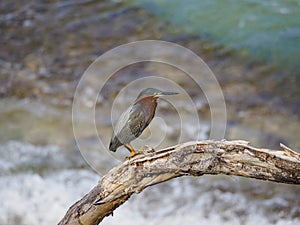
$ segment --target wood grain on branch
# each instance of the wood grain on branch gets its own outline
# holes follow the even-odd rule
[[[300,184],[300,155],[294,151],[281,144],[282,151],[256,148],[249,146],[247,142],[243,141],[208,141],[195,141],[181,144],[154,152],[140,154],[133,158],[124,162],[107,173],[93,189],[80,200],[70,207],[64,218],[60,221],[59,225],[74,224],[95,225],[100,223],[104,217],[109,216],[119,206],[123,203],[134,193],[138,193],[149,186],[169,180],[176,177],[188,175],[193,176],[200,176],[206,174],[221,174],[234,175],[283,183]]]

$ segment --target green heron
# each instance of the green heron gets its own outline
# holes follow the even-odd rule
[[[157,105],[157,99],[162,96],[167,95],[174,95],[179,93],[173,92],[162,91],[154,88],[146,88],[140,92],[133,105],[126,110],[120,117],[117,123],[110,142],[109,149],[114,152],[121,146],[123,145],[129,150],[131,154],[129,157],[130,158],[138,154],[133,148],[129,143],[140,136],[145,128],[149,125],[152,120],[154,116]]]

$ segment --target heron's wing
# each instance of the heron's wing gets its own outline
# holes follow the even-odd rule
[[[138,104],[137,104],[133,106],[131,110],[128,122],[128,124],[130,128],[131,132],[136,138],[139,137],[145,128],[145,117],[144,112],[140,105]]]
[[[140,105],[133,105],[133,106],[126,110],[120,117],[116,125],[115,132],[115,134],[120,141],[121,143],[126,144],[130,142],[140,135],[142,133],[145,122],[143,110],[142,110]]]
[[[120,133],[126,126],[126,125],[128,122],[131,109],[131,107],[129,107],[126,111],[121,114],[120,118],[119,118],[114,130],[116,134]]]

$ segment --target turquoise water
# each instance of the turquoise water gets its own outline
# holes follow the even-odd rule
[[[300,58],[300,0],[287,0],[283,1],[277,0],[210,0],[189,0],[185,1],[177,0],[133,0],[134,4],[145,7],[158,16],[171,22],[174,28],[179,32],[198,34],[204,39],[208,39],[229,49],[237,50],[240,54],[252,57],[256,59],[265,61],[282,69],[287,69],[291,72],[298,74],[300,70],[299,62]]]

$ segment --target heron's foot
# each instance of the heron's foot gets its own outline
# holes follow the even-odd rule
[[[146,145],[144,146],[142,146],[139,150],[140,152],[147,153],[152,153],[156,151],[151,147]]]
[[[139,154],[141,153],[133,150],[132,150],[130,155],[126,157],[126,159],[130,159]]]
[[[127,157],[125,158],[130,159],[132,158],[138,154],[141,154],[139,152],[135,151],[133,147],[129,144],[126,144],[124,145],[131,154]]]

